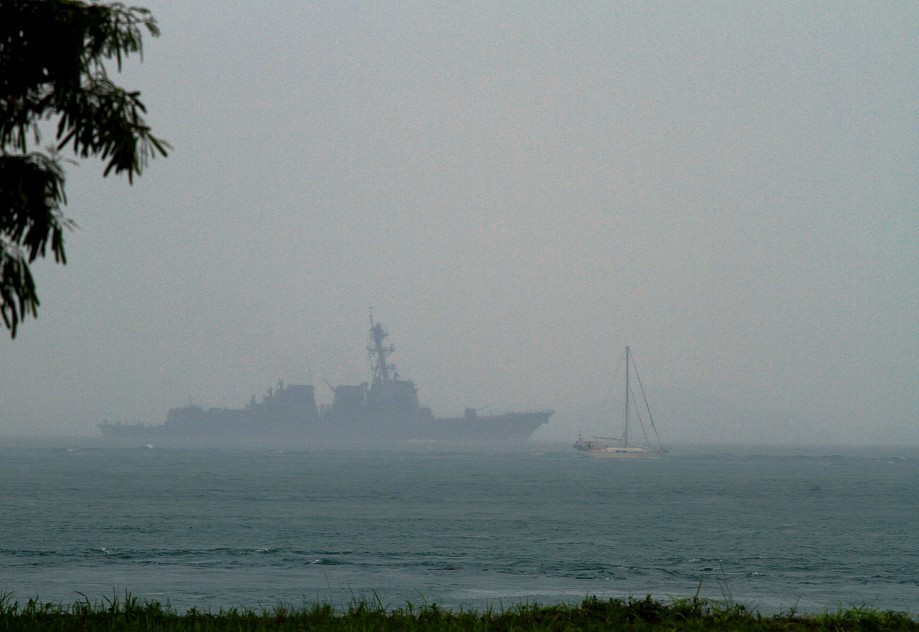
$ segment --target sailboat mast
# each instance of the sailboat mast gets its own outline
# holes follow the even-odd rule
[[[625,420],[623,438],[623,443],[625,447],[628,447],[628,439],[629,407],[629,393],[630,389],[629,385],[630,355],[630,351],[629,346],[626,346],[625,351],[625,363],[626,367],[625,376]]]

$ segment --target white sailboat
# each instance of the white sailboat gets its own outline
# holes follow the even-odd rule
[[[596,437],[589,439],[583,439],[580,432],[574,446],[581,454],[591,457],[612,458],[651,458],[658,457],[665,452],[661,444],[637,369],[631,356],[630,348],[626,345],[625,352],[625,412],[623,434],[619,437]],[[630,443],[629,432],[630,413],[633,402],[644,441],[642,445]],[[630,373],[633,369],[641,392],[650,427],[646,428],[637,399],[632,391],[630,383]]]

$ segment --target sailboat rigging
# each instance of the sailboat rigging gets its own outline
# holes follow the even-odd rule
[[[665,452],[660,441],[638,371],[631,354],[630,347],[625,346],[625,409],[623,433],[620,437],[596,437],[589,439],[583,439],[580,432],[574,446],[577,450],[586,456],[616,458],[640,458],[656,457]],[[649,422],[656,448],[652,448],[652,443],[642,418],[637,399],[634,395],[630,382],[630,371],[634,371]],[[644,445],[630,444],[629,433],[630,414],[633,402],[644,440]]]

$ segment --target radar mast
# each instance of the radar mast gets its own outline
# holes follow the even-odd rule
[[[384,341],[388,334],[381,324],[374,322],[371,310],[370,317],[370,345],[367,347],[371,363],[373,374],[373,383],[387,382],[393,379],[398,379],[398,375],[393,364],[386,363],[388,356],[393,353],[395,349],[392,345],[384,346]],[[392,371],[392,377],[389,376]]]

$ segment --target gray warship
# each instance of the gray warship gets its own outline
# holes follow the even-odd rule
[[[416,444],[457,445],[485,448],[502,448],[525,445],[534,430],[548,422],[554,411],[514,412],[484,415],[469,406],[460,417],[435,417],[430,408],[420,404],[414,381],[401,378],[389,358],[396,348],[385,343],[388,333],[371,315],[368,348],[372,377],[370,383],[331,385],[333,399],[331,405],[317,406],[314,385],[286,385],[281,381],[258,402],[253,397],[244,408],[205,408],[190,405],[170,410],[162,425],[127,424],[104,422],[99,426],[105,440],[123,445],[183,446],[256,445],[305,448],[340,447],[392,447]]]

